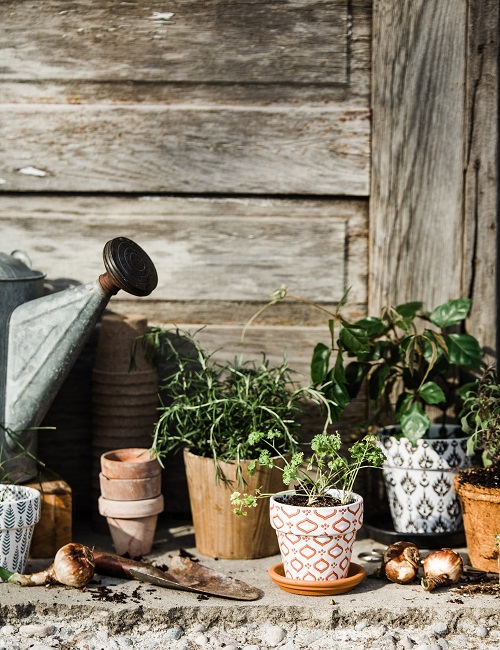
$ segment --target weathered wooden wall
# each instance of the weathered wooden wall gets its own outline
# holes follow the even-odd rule
[[[292,292],[332,305],[352,286],[350,310],[362,316],[367,305],[371,0],[221,1],[207,3],[194,0],[165,3],[140,1],[128,3],[50,0],[42,5],[17,0],[4,2],[1,9],[4,38],[0,87],[2,102],[0,119],[2,250],[23,248],[49,277],[94,280],[101,271],[102,244],[120,234],[136,240],[150,255],[159,271],[159,286],[149,299],[136,300],[119,293],[110,306],[117,311],[142,311],[153,321],[193,326],[209,325],[202,335],[210,346],[256,355],[262,348],[278,360],[286,344],[290,364],[307,376],[310,352],[326,326],[321,315],[292,303],[275,308],[248,336],[244,347],[238,341],[246,319],[267,300],[273,290],[285,283]]]
[[[383,306],[421,298],[430,309],[451,298],[470,297],[474,302],[468,328],[491,352],[498,348],[499,290],[497,260],[498,236],[498,103],[499,6],[494,0],[443,0],[438,3],[420,0],[407,3],[396,0],[378,0],[374,3],[372,97],[373,121],[370,214],[370,312]]]

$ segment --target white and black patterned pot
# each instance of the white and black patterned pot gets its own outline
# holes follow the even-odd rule
[[[40,499],[40,494],[38,490],[20,485],[0,485],[0,566],[12,572],[23,573],[26,566],[34,528],[40,517],[41,508]]]
[[[397,433],[399,429],[395,427],[388,427],[379,433],[380,443],[387,459],[383,467],[383,475],[395,532],[404,533],[446,533],[462,530],[462,515],[459,500],[453,486],[453,476],[458,470],[471,465],[470,458],[466,455],[467,437],[453,437],[461,434],[459,427],[447,426],[447,437],[442,437],[442,425],[433,425],[428,433],[413,446],[408,439],[395,437],[390,433]]]

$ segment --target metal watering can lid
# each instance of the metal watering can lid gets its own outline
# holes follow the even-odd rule
[[[0,281],[33,280],[44,278],[45,274],[39,271],[31,269],[31,261],[25,252],[15,250],[11,255],[8,255],[0,252]]]

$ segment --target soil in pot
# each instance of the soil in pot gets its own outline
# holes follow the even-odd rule
[[[455,488],[459,496],[462,506],[467,548],[470,562],[473,567],[490,572],[499,572],[499,552],[496,543],[496,536],[500,531],[500,473],[498,469],[492,468],[472,468],[458,473],[454,479]]]

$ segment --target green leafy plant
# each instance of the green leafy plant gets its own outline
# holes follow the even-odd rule
[[[280,365],[271,366],[265,357],[259,362],[251,361],[243,362],[237,359],[232,363],[219,363],[213,359],[213,353],[206,353],[194,336],[177,329],[153,328],[141,339],[145,353],[160,369],[160,382],[162,401],[154,434],[152,449],[160,460],[168,453],[187,448],[197,455],[213,458],[218,479],[224,478],[218,462],[250,460],[266,448],[256,443],[252,437],[255,432],[276,430],[280,432],[278,449],[281,454],[293,453],[297,448],[297,436],[300,426],[297,418],[304,410],[306,397],[324,404],[326,413],[326,426],[330,421],[327,402],[319,391],[295,385],[285,357]]]
[[[340,501],[343,505],[350,502],[354,483],[360,470],[369,467],[380,467],[385,459],[385,455],[377,445],[377,438],[373,435],[368,435],[352,444],[348,450],[349,458],[341,453],[342,441],[338,432],[331,434],[324,433],[314,436],[310,444],[310,453],[306,462],[304,458],[304,452],[297,452],[290,458],[284,458],[277,446],[282,435],[277,429],[266,432],[254,432],[249,439],[249,444],[257,446],[267,446],[249,468],[251,475],[255,472],[257,465],[269,468],[276,468],[283,472],[283,483],[288,486],[294,483],[297,494],[307,495],[307,505],[312,506],[327,496],[330,490],[337,489],[341,491]],[[236,491],[230,496],[234,514],[245,515],[248,507],[256,507],[259,498],[272,496],[257,492],[253,495],[245,494]],[[275,463],[276,457],[280,457],[283,462],[283,468]]]
[[[490,365],[485,370],[478,383],[472,387],[467,387],[462,391],[464,398],[461,422],[463,430],[470,435],[467,448],[467,452],[471,457],[478,451],[482,452],[482,459],[484,467],[493,466],[500,467],[500,385],[495,365]]]
[[[289,295],[286,286],[274,293],[270,302],[253,316],[246,327],[268,307],[284,299],[301,301],[323,311],[328,316],[329,343],[319,342],[314,349],[311,362],[311,385],[329,400],[333,419],[339,418],[343,411],[360,392],[362,385],[366,383],[373,413],[370,422],[374,424],[399,423],[402,436],[407,437],[413,444],[425,434],[431,423],[427,412],[429,406],[438,407],[442,413],[441,421],[445,423],[448,410],[453,407],[458,415],[460,408],[459,389],[473,380],[481,366],[482,352],[478,341],[470,334],[450,330],[462,327],[471,307],[471,301],[467,299],[450,300],[429,312],[424,309],[422,302],[412,302],[382,309],[380,315],[367,317],[351,322],[342,315],[341,310],[347,299],[348,291],[341,299],[335,312],[299,296]]]

